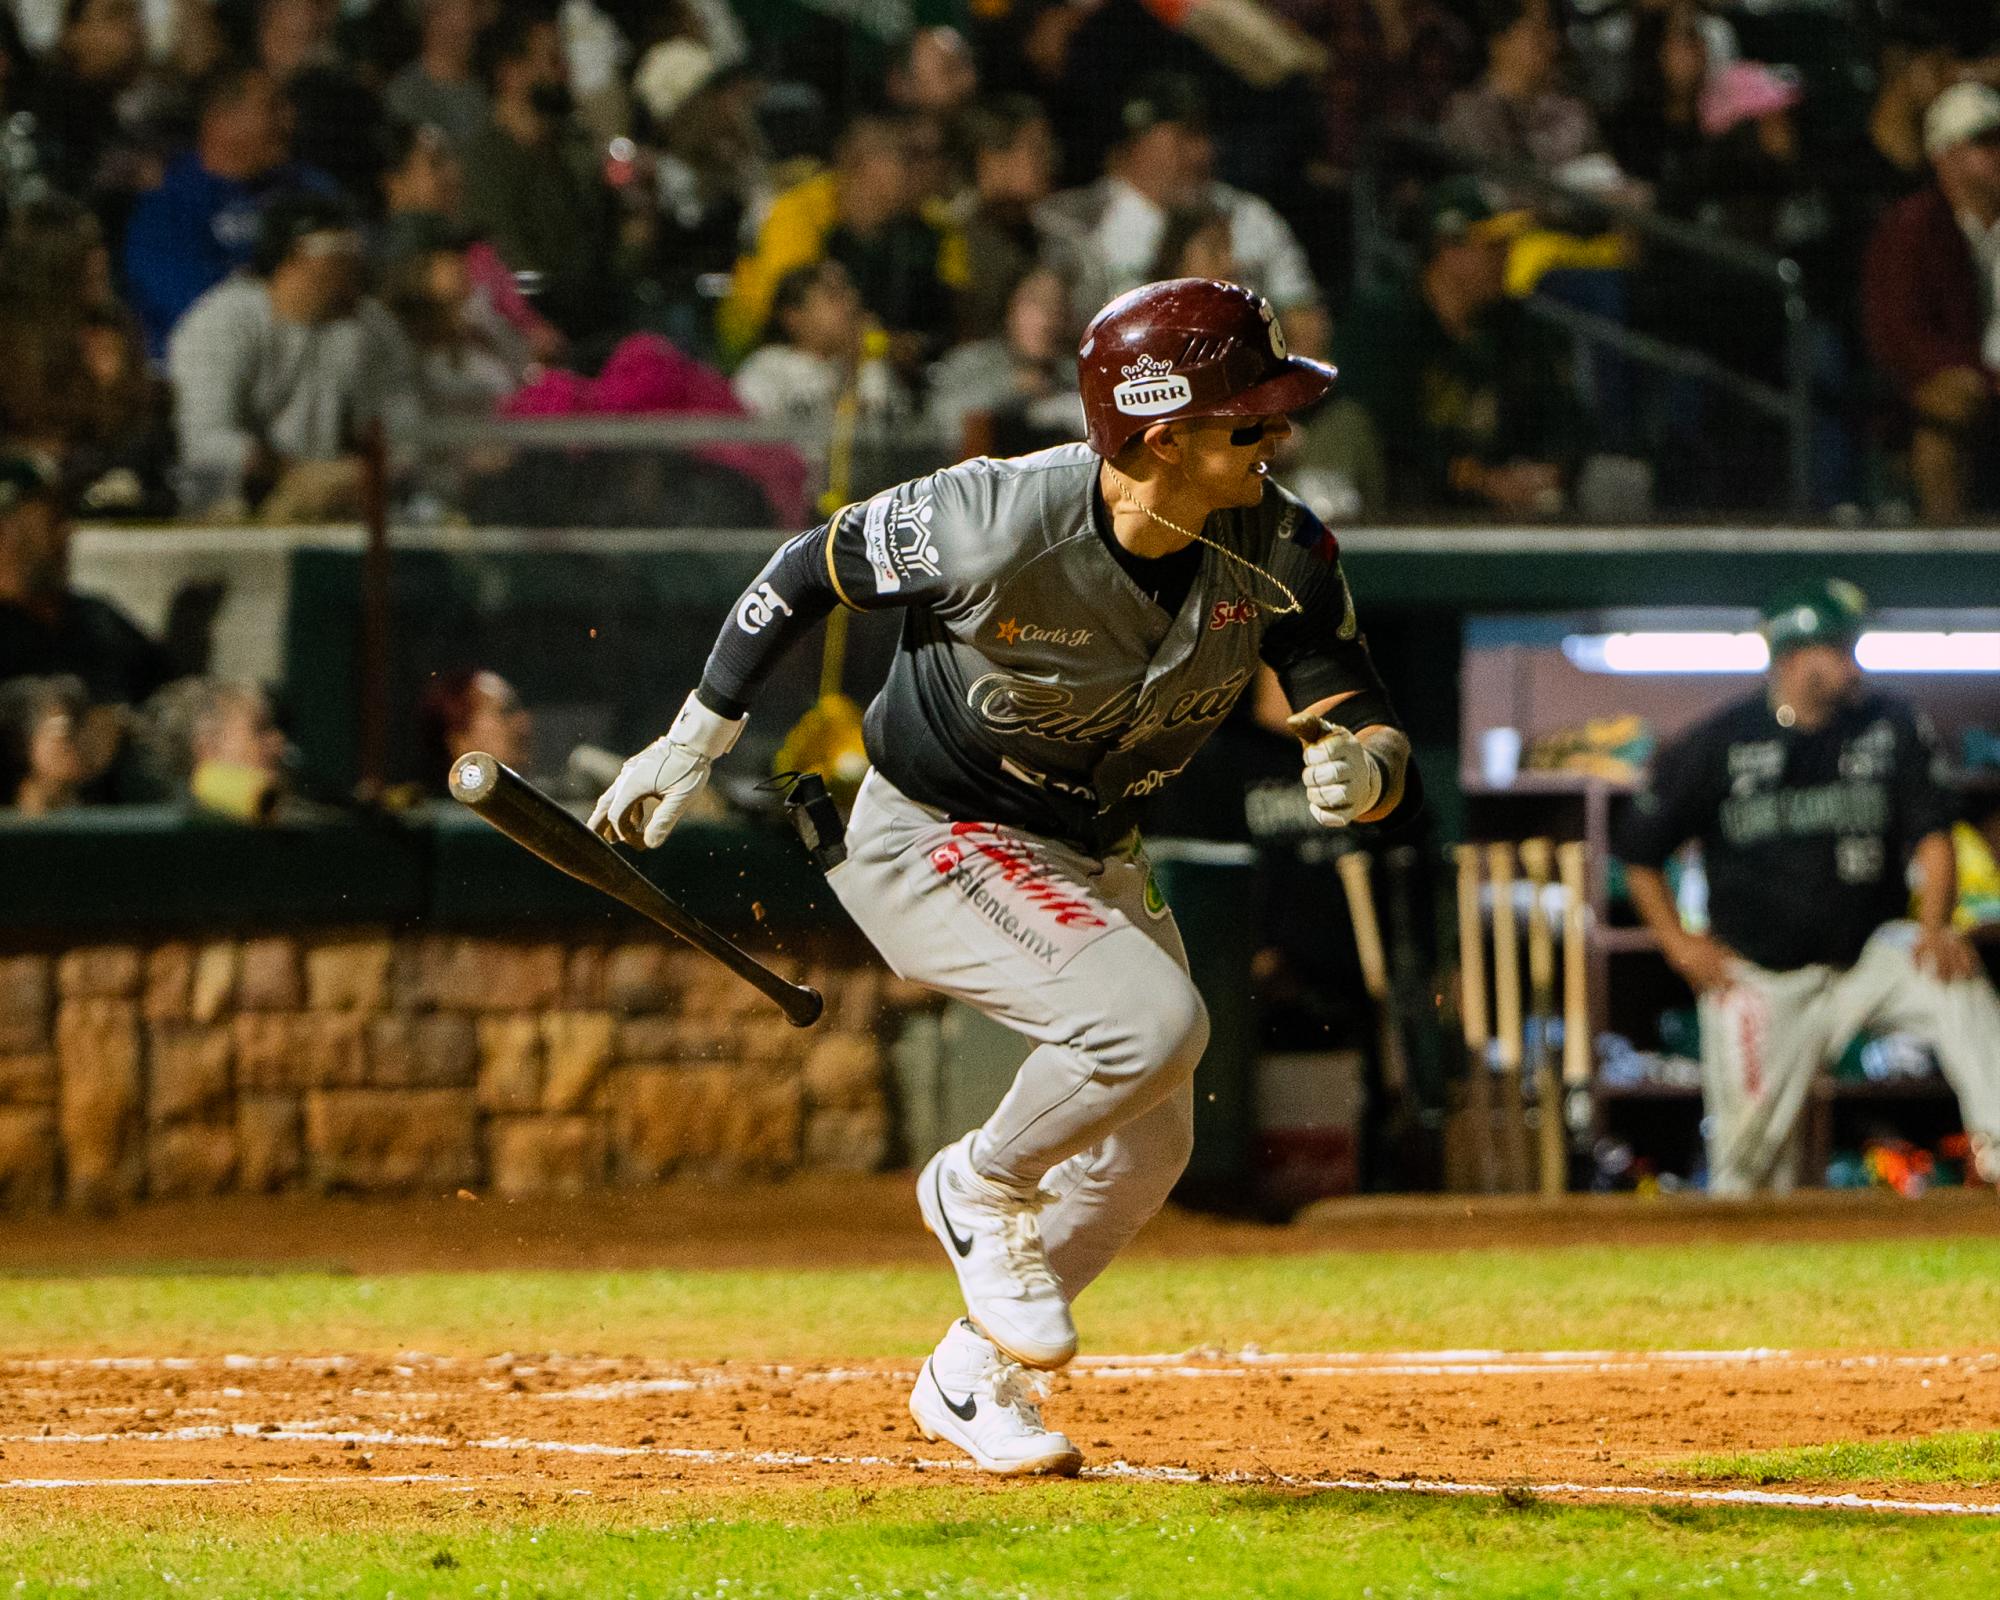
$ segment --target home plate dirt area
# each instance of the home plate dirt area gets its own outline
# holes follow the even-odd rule
[[[96,1498],[104,1489],[204,1488],[257,1499],[340,1489],[625,1497],[671,1489],[907,1484],[914,1473],[964,1473],[965,1465],[918,1435],[904,1410],[914,1361],[834,1366],[714,1365],[518,1354],[472,1359],[410,1353],[393,1359],[323,1355],[0,1359],[0,1493]],[[1048,1414],[1084,1448],[1092,1476],[1463,1493],[1514,1492],[1659,1501],[1709,1499],[2000,1514],[2000,1491],[1949,1486],[1787,1485],[1782,1492],[1710,1488],[1659,1467],[1672,1456],[1860,1438],[1914,1437],[2000,1414],[2000,1353],[1742,1351],[1334,1354],[1083,1357],[1053,1384]]]

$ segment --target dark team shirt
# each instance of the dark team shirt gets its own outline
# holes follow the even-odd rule
[[[1614,852],[1631,864],[1657,870],[1682,843],[1697,838],[1703,850],[1711,928],[1715,936],[1761,967],[1781,972],[1813,964],[1849,967],[1875,929],[1907,911],[1906,869],[1912,849],[1925,835],[1949,828],[1953,815],[1934,734],[1912,708],[1889,696],[1869,693],[1811,734],[1780,727],[1761,692],[1697,724],[1655,758],[1648,783],[1614,833]]]
[[[1275,669],[1294,709],[1345,693],[1340,716],[1351,727],[1393,723],[1393,713],[1362,639],[1333,538],[1299,501],[1272,484],[1258,506],[1211,515],[1195,553],[1131,570],[1099,532],[1098,457],[1079,444],[1003,461],[980,458],[884,492],[784,546],[746,593],[719,634],[698,694],[726,716],[742,713],[776,656],[837,602],[862,610],[902,607],[905,628],[886,683],[867,711],[864,728],[870,761],[909,796],[958,818],[1008,823],[1097,853],[1131,830],[1138,805],[1183,769],[1265,663]]]

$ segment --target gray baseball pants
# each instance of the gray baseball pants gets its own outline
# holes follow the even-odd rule
[[[1943,1076],[1953,1089],[1984,1176],[2000,1180],[2000,999],[1983,976],[1947,984],[1916,967],[1911,956],[1916,924],[1897,921],[1876,931],[1851,969],[1814,965],[1777,973],[1743,962],[1742,976],[1731,988],[1703,995],[1700,1010],[1710,1193],[1740,1195],[1768,1185],[1786,1191],[1798,1181],[1798,1123],[1815,1073],[1865,1027],[1912,1033],[1933,1046]]]
[[[1028,832],[994,824],[957,822],[912,800],[873,770],[861,786],[847,832],[848,859],[829,874],[829,885],[895,973],[972,1006],[1037,1043],[1008,1092],[973,1142],[972,1165],[983,1177],[1055,1193],[1039,1222],[1053,1267],[1072,1301],[1162,1205],[1192,1152],[1192,1076],[1208,1037],[1207,1011],[1188,974],[1185,952],[1170,912],[1149,888],[1149,866],[1139,852],[1094,858]]]

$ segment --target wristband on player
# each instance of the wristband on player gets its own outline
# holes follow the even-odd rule
[[[668,741],[711,760],[720,758],[733,748],[747,724],[747,715],[733,719],[724,718],[701,703],[695,692],[691,691],[667,733]]]

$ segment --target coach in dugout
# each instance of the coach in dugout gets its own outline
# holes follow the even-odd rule
[[[1632,899],[1668,960],[1699,994],[1710,1193],[1727,1196],[1798,1181],[1797,1127],[1814,1072],[1863,1028],[1894,1029],[1924,1037],[1956,1093],[1981,1177],[2000,1182],[2000,1004],[1971,944],[1950,924],[1956,889],[1949,797],[1938,782],[1941,762],[1930,728],[1908,704],[1865,685],[1854,654],[1866,603],[1852,583],[1830,581],[1788,592],[1766,609],[1762,629],[1772,658],[1764,690],[1702,721],[1661,753],[1613,845],[1627,867]],[[1711,932],[1683,929],[1661,867],[1688,839],[1700,840],[1708,883]],[[1914,876],[1916,919],[1906,920]]]

